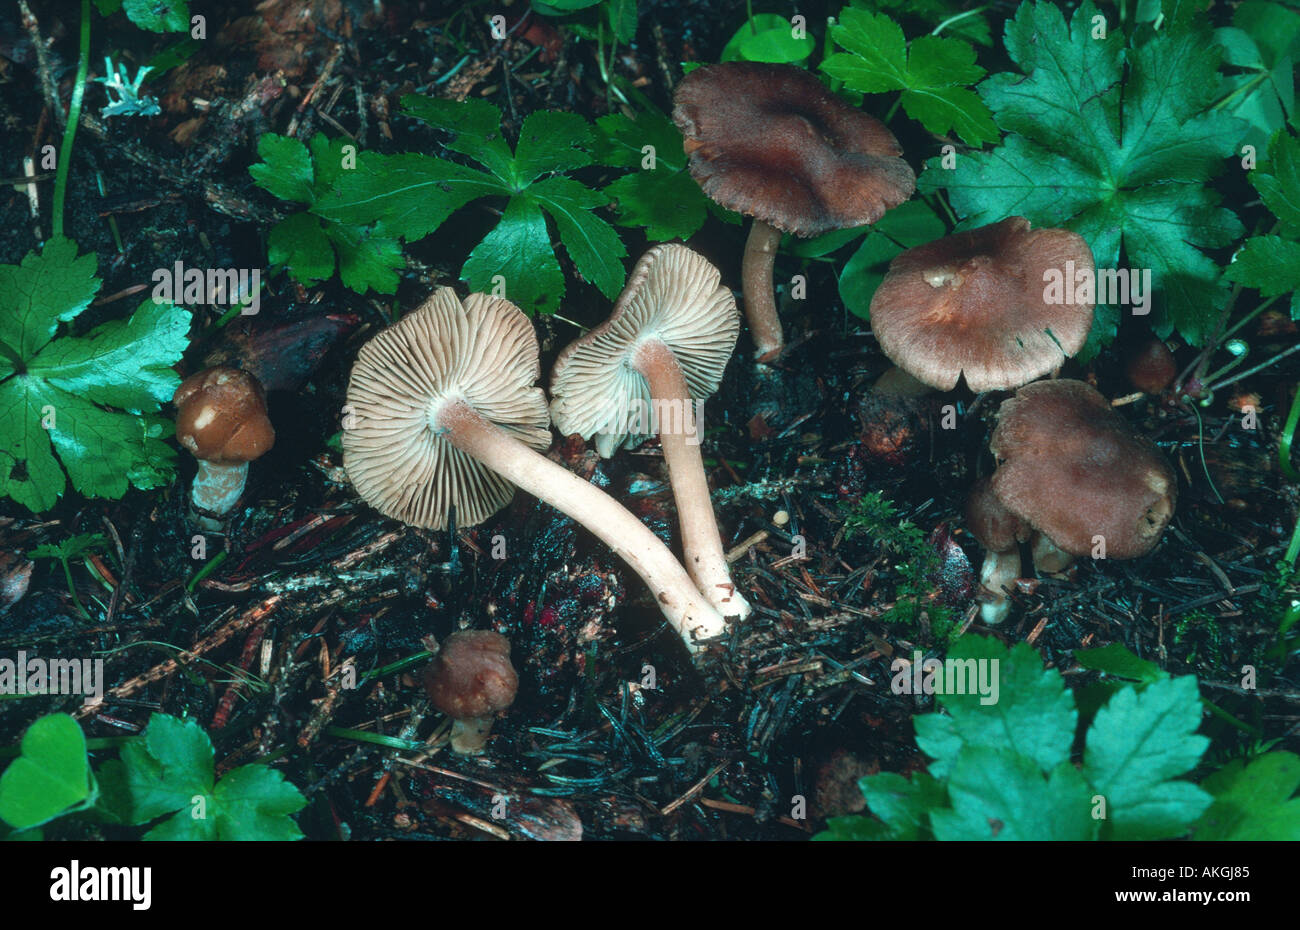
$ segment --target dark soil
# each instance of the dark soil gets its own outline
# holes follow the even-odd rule
[[[105,533],[109,551],[71,568],[88,620],[77,616],[58,563],[39,561],[22,598],[0,614],[0,654],[103,655],[114,696],[84,720],[89,737],[137,734],[154,711],[193,716],[210,730],[220,768],[272,759],[312,802],[298,820],[309,838],[545,838],[793,839],[811,835],[825,816],[862,806],[853,785],[861,773],[919,768],[910,719],[933,700],[891,693],[891,658],[948,645],[926,611],[945,605],[967,631],[1032,642],[1054,666],[1075,675],[1072,650],[1118,641],[1176,673],[1193,673],[1252,734],[1210,722],[1225,746],[1262,737],[1296,750],[1300,665],[1280,670],[1266,696],[1243,698],[1236,687],[1243,664],[1259,665],[1274,636],[1266,595],[1297,515],[1297,487],[1283,483],[1276,464],[1277,438],[1300,368],[1295,355],[1196,408],[1151,398],[1120,409],[1168,454],[1181,481],[1177,515],[1159,547],[1140,561],[1084,563],[1067,579],[1026,583],[1008,624],[982,629],[970,590],[982,553],[960,524],[964,497],[974,478],[991,470],[987,439],[1001,395],[955,393],[912,404],[879,401],[867,388],[888,365],[865,325],[839,306],[832,263],[781,258],[777,279],[804,272],[812,299],[783,307],[791,350],[774,381],[755,383],[746,335],[709,413],[708,459],[728,549],[764,533],[734,564],[739,583],[756,609],[750,621],[692,665],[634,574],[565,517],[524,495],[484,525],[450,534],[418,531],[380,517],[347,486],[335,437],[349,368],[359,346],[438,283],[450,283],[489,217],[471,206],[413,248],[396,299],[364,299],[333,282],[306,290],[282,275],[272,280],[259,315],[216,327],[220,309],[199,309],[183,374],[222,358],[267,372],[277,447],[253,467],[244,507],[208,549],[228,556],[198,584],[185,499],[194,464],[185,456],[172,487],[108,502],[69,495],[40,518],[9,506],[0,522],[0,558],[78,533]],[[444,89],[497,102],[512,134],[529,111],[566,108],[592,119],[612,110],[589,43],[525,26],[501,44],[487,37],[488,4],[389,3],[275,0],[265,5],[195,3],[214,39],[150,87],[165,109],[154,119],[100,121],[93,91],[72,164],[66,226],[83,250],[98,254],[103,295],[77,328],[133,310],[154,269],[172,265],[264,267],[267,230],[287,206],[254,186],[248,174],[261,132],[349,134],[381,152],[440,151],[428,127],[391,115],[402,92],[423,91],[461,60],[460,42],[476,50]],[[511,639],[522,690],[481,758],[454,757],[419,685],[424,639],[463,627],[496,629]],[[0,8],[1,262],[14,263],[38,244],[21,184],[22,160],[62,134],[39,87],[32,40],[12,4]],[[642,2],[638,38],[615,65],[665,109],[682,60],[713,60],[745,15],[743,2]],[[843,538],[843,506],[878,491],[935,540],[945,566],[914,625],[889,619],[900,575],[869,534]],[[677,525],[656,443],[602,462],[579,443],[558,441],[551,455],[610,490],[671,541]],[[64,94],[75,69],[77,4],[32,4]],[[141,32],[120,17],[95,19],[91,58],[142,62],[172,39]],[[712,220],[693,242],[737,289],[743,229]],[[74,698],[0,701],[0,744],[11,744],[38,715],[79,709]],[[1120,357],[1137,328],[1089,366],[1066,368],[1113,398],[1128,393]],[[609,302],[566,267],[565,317],[590,326],[606,316]],[[1262,360],[1295,342],[1292,325],[1266,315],[1244,335]],[[545,369],[576,331],[557,319],[538,320]],[[428,741],[421,752],[385,749],[330,728]],[[1243,395],[1257,394],[1260,429],[1240,429]],[[198,660],[150,670],[217,634]],[[70,823],[67,835],[118,837],[113,828]],[[360,685],[344,690],[331,674],[351,662]],[[941,429],[941,405],[956,405],[957,429]],[[491,817],[495,796],[510,796],[505,819]],[[277,35],[277,16],[311,25]],[[506,537],[508,558],[490,558],[496,534]],[[808,799],[808,817],[794,818],[796,795]],[[631,257],[646,245],[622,229]],[[0,582],[18,585],[12,557]],[[232,688],[233,666],[252,678]],[[813,3],[809,21],[833,11]],[[807,557],[790,559],[801,536]]]

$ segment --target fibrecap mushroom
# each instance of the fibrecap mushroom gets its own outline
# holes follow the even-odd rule
[[[510,659],[510,641],[495,631],[456,631],[445,639],[424,674],[424,685],[434,707],[452,719],[451,747],[457,754],[476,754],[482,752],[496,716],[511,706],[518,690],[518,677]]]
[[[773,360],[784,350],[784,339],[773,290],[773,263],[783,232],[802,237],[876,222],[889,209],[907,200],[915,190],[915,177],[894,136],[880,121],[840,100],[807,70],[788,65],[747,62],[728,62],[697,68],[675,88],[673,118],[683,135],[691,173],[707,195],[721,206],[755,218],[745,250],[742,272],[745,309],[759,362]]]
[[[657,430],[677,507],[686,566],[697,587],[724,617],[747,617],[751,608],[732,582],[712,505],[700,447],[703,429],[694,407],[717,390],[740,329],[734,295],[720,284],[719,272],[705,259],[681,244],[655,246],[638,261],[608,320],[568,346],[557,359],[552,376],[552,418],[560,432],[595,439],[602,457],[643,438],[636,430]]]
[[[604,492],[538,452],[551,442],[546,398],[536,382],[540,374],[537,340],[531,322],[516,306],[503,299],[471,293],[462,304],[450,288],[438,288],[425,303],[362,347],[351,374],[346,397],[354,420],[343,432],[344,468],[359,494],[385,515],[422,528],[445,529],[453,507],[460,526],[474,526],[508,504],[515,485],[561,511],[596,535],[643,578],[663,613],[690,648],[725,631],[725,620],[702,596],[670,551],[643,523]]]
[[[1012,217],[991,225],[941,238],[898,254],[871,300],[870,324],[884,354],[919,381],[941,390],[953,390],[963,375],[972,392],[1012,389],[1054,370],[1084,346],[1093,321],[1094,301],[1056,302],[1047,284],[1052,275],[1094,275],[1094,260],[1088,244],[1080,235],[1064,229],[1033,229],[1023,217]]]
[[[977,598],[980,604],[982,621],[987,624],[997,624],[1003,621],[1010,611],[1009,589],[1020,575],[1021,565],[1019,546],[1030,534],[1029,526],[1005,507],[993,492],[990,479],[982,478],[973,486],[966,503],[966,527],[987,552],[981,568],[980,589]]]
[[[264,392],[258,380],[247,372],[227,367],[215,367],[198,372],[185,379],[174,393],[173,402],[177,409],[176,439],[198,459],[198,470],[191,489],[191,501],[198,514],[198,522],[205,530],[217,531],[223,517],[233,509],[245,487],[249,463],[266,453],[274,445],[275,431],[267,415]]]

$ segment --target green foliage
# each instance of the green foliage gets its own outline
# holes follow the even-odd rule
[[[1111,668],[1146,679],[1146,685],[1124,684],[1109,698],[1088,727],[1081,754],[1075,748],[1079,710],[1059,671],[1045,668],[1037,652],[1023,641],[1009,649],[994,639],[967,636],[953,644],[948,660],[996,662],[998,685],[995,702],[984,704],[980,694],[936,694],[946,712],[914,717],[918,746],[933,760],[926,771],[906,779],[892,772],[867,776],[859,782],[874,820],[863,817],[832,818],[818,839],[1068,840],[1169,838],[1186,835],[1219,796],[1228,796],[1228,787],[1208,784],[1209,792],[1183,779],[1198,763],[1210,741],[1196,733],[1202,707],[1194,677],[1168,678],[1117,646],[1091,652],[1084,657],[1094,667]],[[1296,785],[1277,775],[1269,804],[1290,796]],[[1241,789],[1223,802],[1240,805]]]
[[[637,112],[635,120],[622,113],[606,115],[595,121],[600,132],[597,160],[602,164],[631,170],[604,188],[604,194],[614,202],[618,225],[644,228],[647,237],[655,242],[689,238],[702,226],[708,214],[708,199],[688,171],[680,133],[671,119],[657,110],[647,107]]]
[[[1277,3],[1249,0],[1233,10],[1233,25],[1215,30],[1214,38],[1223,47],[1225,64],[1235,72],[1224,75],[1218,95],[1224,102],[1225,111],[1247,121],[1251,128],[1244,140],[1259,147],[1286,124],[1288,115],[1295,112],[1294,62],[1300,51],[1300,12]]]
[[[306,205],[309,211],[292,215],[275,226],[269,234],[268,251],[271,265],[286,268],[294,279],[309,286],[332,277],[337,267],[342,284],[360,294],[371,290],[387,294],[395,293],[398,281],[397,271],[406,266],[398,239],[376,233],[371,223],[355,224],[324,218],[312,211],[322,196],[329,192],[340,175],[355,164],[360,169],[379,156],[358,152],[345,140],[331,141],[319,134],[311,138],[310,149],[298,140],[268,133],[260,138],[257,151],[262,160],[248,168],[256,183],[278,198]]]
[[[725,45],[720,57],[720,61],[748,61],[802,65],[807,63],[815,48],[815,41],[802,30],[803,34],[796,36],[794,26],[790,19],[776,14],[759,13],[745,22],[733,35]]]
[[[1291,293],[1290,312],[1292,320],[1300,320],[1300,174],[1300,139],[1280,130],[1269,142],[1266,159],[1248,176],[1265,205],[1277,217],[1277,230],[1281,235],[1265,235],[1248,238],[1224,273],[1226,279],[1258,290],[1262,296],[1269,298]]]
[[[881,551],[896,556],[898,579],[895,588],[895,603],[881,618],[886,621],[910,625],[918,623],[923,612],[938,635],[945,636],[953,629],[952,611],[934,599],[932,578],[939,566],[939,556],[921,529],[908,520],[899,519],[895,504],[878,492],[868,492],[853,504],[844,506],[844,539],[852,539],[859,536],[870,536]]]
[[[83,734],[75,720],[67,714],[54,714],[40,718],[29,727],[21,742],[21,755],[11,763],[0,778],[0,818],[16,830],[26,830],[45,823],[74,810],[81,810],[95,803],[98,793],[96,780],[91,773]]]
[[[424,155],[371,156],[358,160],[357,167],[338,176],[331,190],[313,206],[313,212],[329,221],[357,228],[373,228],[380,237],[413,241],[432,233],[460,208],[481,197],[508,198],[499,223],[472,249],[460,275],[474,291],[501,293],[529,313],[554,313],[564,293],[564,277],[552,246],[546,218],[550,217],[577,271],[610,299],[617,295],[626,276],[621,260],[627,253],[612,226],[592,211],[608,203],[608,197],[568,177],[564,173],[593,164],[597,142],[589,124],[580,115],[539,111],[525,118],[513,152],[501,133],[499,109],[481,100],[457,102],[411,95],[402,99],[405,112],[449,133],[447,147],[477,162],[483,170]]]
[[[123,8],[128,18],[138,27],[155,33],[186,31],[190,30],[190,13],[187,0],[95,0],[95,4],[101,15],[107,16]]]
[[[180,380],[172,368],[188,346],[189,312],[146,299],[129,319],[106,322],[80,337],[56,332],[84,311],[99,289],[94,255],[77,256],[74,242],[51,238],[42,251],[29,253],[18,266],[0,265],[0,443],[0,493],[37,513],[49,509],[65,490],[68,477],[78,492],[89,497],[121,498],[129,485],[148,490],[170,481],[175,453],[163,440],[172,433],[170,421],[155,414],[172,395]]]
[[[902,29],[889,16],[848,8],[841,12],[840,23],[831,28],[831,37],[844,52],[830,55],[821,65],[823,71],[850,89],[864,93],[902,92],[898,101],[906,112],[932,133],[942,135],[952,131],[968,144],[978,146],[998,139],[998,132],[988,108],[969,87],[986,73],[975,61],[975,52],[969,43],[953,38],[928,35],[906,42]]]
[[[1246,124],[1224,112],[1211,109],[1221,54],[1206,28],[1193,21],[1169,21],[1158,35],[1140,26],[1128,47],[1119,31],[1093,37],[1094,4],[1082,3],[1069,25],[1057,5],[1026,1],[1007,25],[1004,45],[1022,73],[1003,73],[988,78],[977,88],[1006,135],[1000,148],[956,157],[955,168],[945,169],[941,159],[931,159],[917,184],[922,191],[946,190],[964,228],[989,224],[1010,215],[1024,215],[1037,225],[1069,227],[1087,238],[1099,268],[1118,268],[1122,254],[1128,266],[1151,269],[1157,299],[1152,329],[1163,338],[1175,330],[1196,346],[1210,337],[1227,296],[1217,264],[1200,250],[1228,245],[1243,232],[1238,219],[1205,184],[1235,151]],[[1114,338],[1118,317],[1117,308],[1099,306],[1086,357]]]
[[[919,198],[904,203],[886,213],[877,223],[867,228],[862,243],[843,265],[838,278],[838,291],[846,308],[860,318],[869,319],[871,299],[887,272],[889,263],[902,252],[941,237],[947,232],[945,224],[924,199]]]
[[[1300,837],[1300,797],[1295,796],[1300,786],[1300,756],[1278,750],[1251,761],[1235,760],[1204,780],[1202,785],[1215,799],[1196,826],[1195,838],[1199,840],[1294,840]]]
[[[961,37],[984,46],[992,45],[992,35],[988,21],[982,14],[984,6],[969,7],[964,0],[851,0],[851,5],[856,8],[876,12],[886,12],[901,22],[904,16],[913,17],[941,32]]]
[[[558,18],[576,33],[585,38],[604,37],[604,31],[607,27],[611,37],[624,44],[631,43],[635,37],[637,21],[637,9],[636,0],[549,0],[532,0],[532,8],[541,15]]]
[[[214,783],[213,746],[199,723],[155,712],[142,739],[125,744],[119,761],[106,762],[99,772],[109,808],[125,823],[144,824],[166,817],[144,834],[145,840],[296,840],[303,836],[290,816],[305,807],[305,797],[277,771],[255,764],[235,768]]]

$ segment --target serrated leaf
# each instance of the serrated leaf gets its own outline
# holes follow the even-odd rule
[[[526,117],[521,127],[514,160],[514,176],[517,186],[521,188],[531,183],[543,174],[567,171],[592,164],[591,151],[596,143],[587,120],[577,114],[551,111],[537,111]]]
[[[451,134],[446,147],[475,159],[504,184],[510,185],[514,178],[514,157],[501,129],[501,112],[497,107],[482,99],[470,98],[460,102],[411,94],[403,97],[401,103],[403,112],[432,126],[446,131]]]
[[[370,230],[330,223],[325,232],[337,253],[340,278],[344,285],[357,293],[363,294],[370,290],[385,294],[395,294],[399,279],[397,272],[407,266],[399,241],[376,235]]]
[[[1259,236],[1247,239],[1224,272],[1224,278],[1258,290],[1265,297],[1271,297],[1300,289],[1300,244],[1277,236]]]
[[[96,277],[96,256],[92,253],[77,257],[77,244],[65,238],[50,239],[40,252],[28,252],[19,265],[0,265],[0,341],[8,350],[5,355],[15,354],[24,361],[30,359],[53,338],[59,322],[72,320],[86,308],[99,290],[100,282]],[[0,378],[12,372],[12,359],[0,358]]]
[[[564,277],[552,248],[545,218],[537,205],[522,197],[511,200],[496,227],[473,249],[460,274],[473,292],[498,293],[498,275],[504,283],[504,297],[531,315],[556,312],[565,290]]]
[[[615,201],[619,226],[644,227],[646,238],[658,242],[688,238],[700,229],[707,217],[707,208],[699,196],[700,188],[689,175],[684,173],[672,174],[656,170],[633,172],[613,182],[604,189],[604,193]]]
[[[314,187],[315,178],[312,157],[306,145],[296,139],[268,133],[261,136],[258,142],[258,154],[262,161],[249,166],[249,173],[258,185],[280,199],[311,205],[315,198]]]
[[[1281,231],[1292,237],[1300,237],[1300,140],[1295,136],[1280,132],[1270,141],[1266,160],[1247,176],[1260,195],[1265,205],[1281,222]]]
[[[335,271],[335,256],[330,241],[321,225],[321,220],[309,212],[304,212],[289,217],[272,228],[268,238],[268,260],[274,266],[287,267],[294,279],[307,286],[329,279]]]
[[[936,840],[1072,841],[1089,840],[1096,837],[1097,823],[1091,817],[1090,791],[1082,776],[1067,762],[1057,765],[1047,777],[1032,758],[992,747],[968,747],[962,753],[947,784],[952,808],[931,811],[930,818]]]
[[[1182,835],[1210,804],[1210,795],[1192,783],[1174,780],[1190,771],[1199,761],[1210,740],[1195,733],[1201,719],[1201,704],[1194,676],[1158,680],[1140,691],[1130,687],[1117,692],[1098,712],[1088,732],[1084,760],[1084,774],[1093,789],[1107,800],[1107,824],[1102,837],[1117,840],[1163,839]]]
[[[890,839],[904,841],[930,838],[929,812],[947,805],[947,793],[945,785],[926,772],[915,772],[908,778],[892,773],[883,773],[863,777],[859,783],[869,811],[887,825]]]
[[[1233,761],[1203,781],[1201,787],[1213,795],[1214,801],[1194,827],[1193,839],[1206,841],[1221,840],[1249,841],[1300,840],[1300,798],[1294,797],[1300,786],[1300,757],[1286,751],[1276,751],[1265,754],[1247,764],[1242,760]]]
[[[556,176],[537,183],[528,188],[527,196],[539,205],[555,220],[560,238],[579,273],[607,297],[615,299],[623,285],[626,273],[620,259],[626,256],[626,250],[614,229],[591,211],[607,202],[605,195],[591,190],[571,179]]]

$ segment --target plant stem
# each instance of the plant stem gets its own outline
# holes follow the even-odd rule
[[[1291,448],[1300,418],[1300,386],[1298,386],[1290,408],[1288,417],[1279,441],[1279,463],[1281,470],[1288,480],[1292,482],[1300,482],[1300,475],[1291,464]],[[1297,536],[1293,536],[1292,543],[1288,550],[1288,563],[1294,563],[1296,555],[1297,542],[1300,538],[1300,523],[1298,523]]]
[[[89,619],[89,615],[81,603],[76,593],[73,578],[71,574],[69,560],[64,556],[60,556],[60,562],[62,566],[70,596],[77,610],[83,619]]]
[[[63,238],[66,190],[76,129],[79,121],[88,69],[90,38],[90,0],[81,0],[81,23],[78,68],[72,92],[68,116],[60,149],[53,203],[52,234],[54,238]]]
[[[1269,359],[1249,369],[1213,385],[1205,390],[1213,392],[1259,372],[1267,368],[1288,356],[1300,350],[1300,343],[1281,352]]]
[[[932,31],[931,35],[936,36],[940,34],[945,28],[954,23],[963,19],[978,14],[989,7],[985,4],[952,16],[938,24]]]

